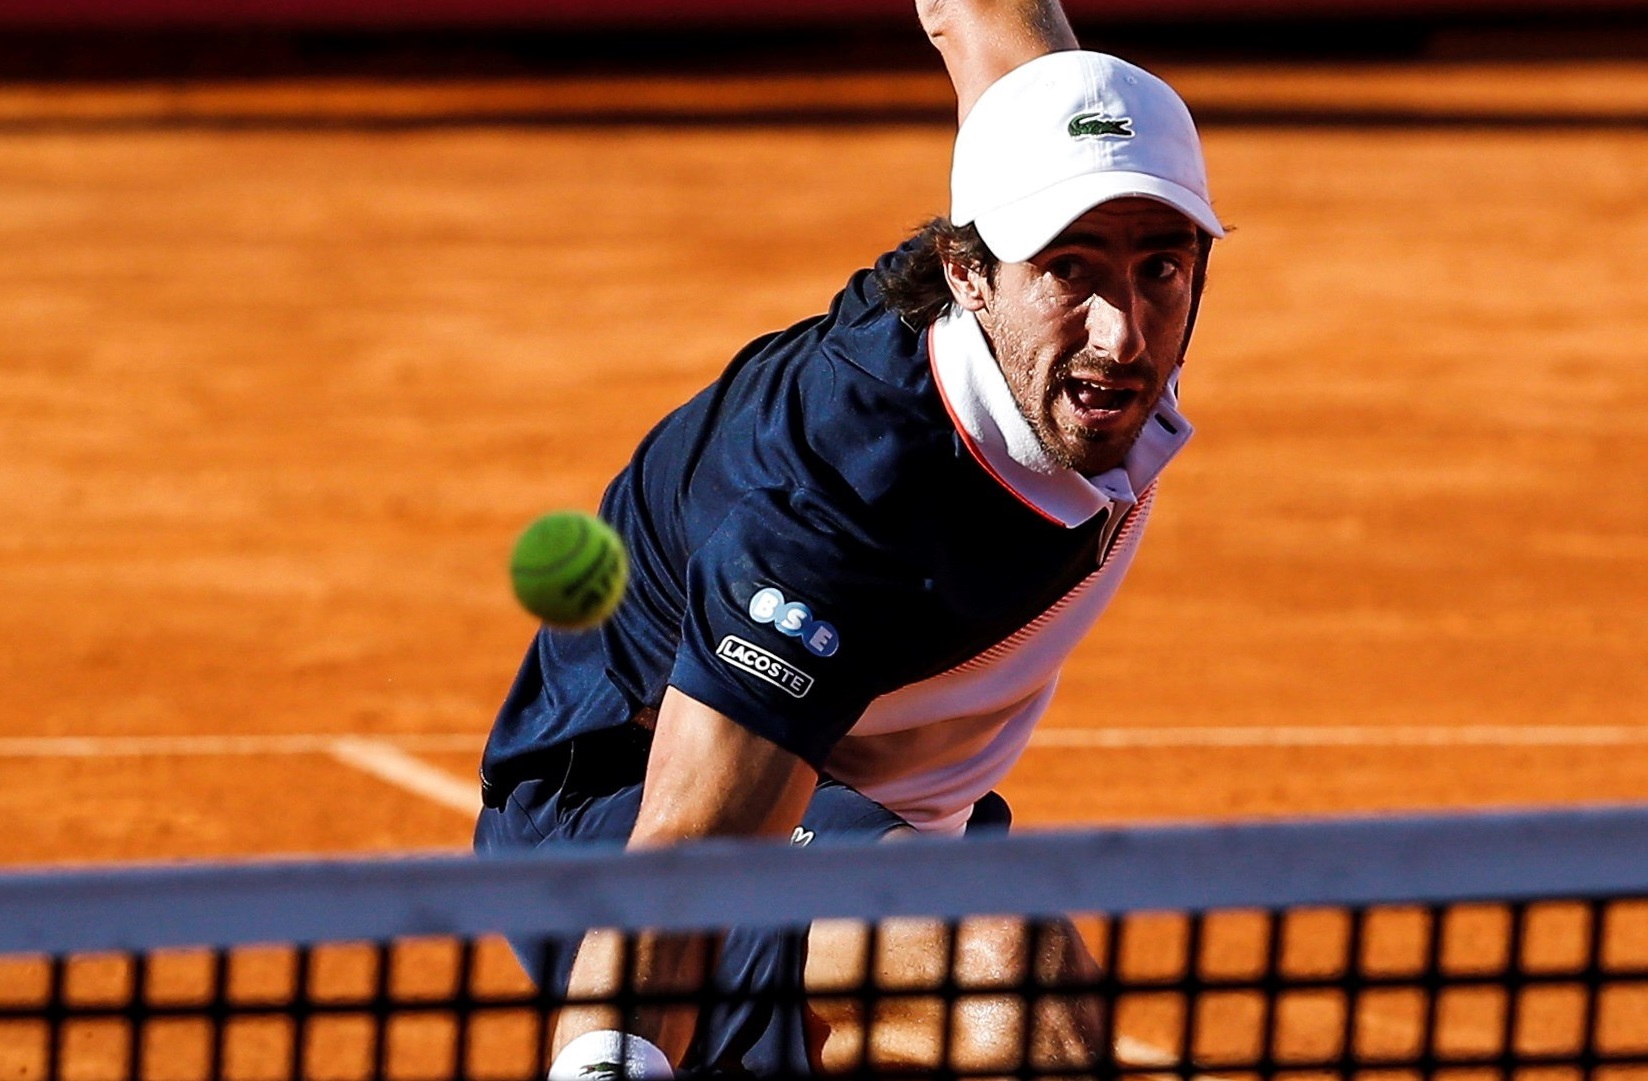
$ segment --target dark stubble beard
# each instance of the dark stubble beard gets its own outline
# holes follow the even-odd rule
[[[1074,457],[1058,438],[1058,433],[1051,422],[1051,397],[1063,376],[1072,370],[1071,361],[1062,359],[1055,363],[1047,384],[1039,390],[1034,386],[1034,366],[1002,363],[1002,357],[1015,358],[1021,355],[1023,343],[1011,327],[998,325],[990,336],[998,367],[1009,386],[1015,406],[1035,436],[1043,451],[1060,467],[1070,469],[1076,468]],[[1040,398],[1041,410],[1034,410],[1026,403],[1035,403]]]
[[[1081,462],[1064,433],[1052,421],[1054,400],[1078,363],[1078,357],[1066,357],[1056,360],[1048,374],[1047,383],[1038,389],[1034,384],[1035,374],[1033,366],[1000,364],[1000,356],[1015,356],[1014,350],[1020,343],[1012,332],[999,327],[995,344],[998,364],[1011,390],[1015,405],[1035,436],[1042,449],[1054,463],[1063,468],[1084,472]],[[1085,365],[1103,376],[1111,368],[1100,360]],[[1039,402],[1040,410],[1032,410],[1026,404]],[[1086,442],[1078,433],[1069,439]],[[1127,446],[1131,446],[1133,439],[1128,439]]]

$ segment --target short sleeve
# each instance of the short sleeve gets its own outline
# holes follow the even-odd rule
[[[891,551],[876,546],[871,533],[803,493],[763,491],[747,493],[689,556],[681,642],[670,678],[671,685],[818,767],[875,697],[907,682],[924,661],[911,635],[901,642],[896,627],[918,616],[925,597],[919,583],[910,580]]]

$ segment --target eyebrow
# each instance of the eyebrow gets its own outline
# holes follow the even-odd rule
[[[1131,248],[1138,251],[1195,249],[1200,243],[1196,230],[1189,228],[1172,227],[1161,231],[1140,236]],[[1076,229],[1058,235],[1047,247],[1088,246],[1106,250],[1114,246],[1106,236],[1084,229]]]

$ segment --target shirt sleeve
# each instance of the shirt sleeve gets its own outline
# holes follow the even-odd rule
[[[688,559],[682,636],[669,683],[818,768],[874,698],[906,682],[922,662],[908,626],[919,621],[925,592],[902,571],[894,554],[877,546],[869,534],[826,510],[805,492],[755,491],[741,499]]]

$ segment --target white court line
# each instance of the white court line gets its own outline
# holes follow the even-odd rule
[[[1343,726],[1176,726],[1153,728],[1040,728],[1032,735],[1031,747],[1093,748],[1332,747],[1594,746],[1631,746],[1648,744],[1648,726],[1469,725],[1449,726],[1391,726],[1351,725]]]
[[[436,752],[478,752],[486,739],[483,733],[459,734],[413,734],[365,737],[311,734],[236,736],[28,737],[0,738],[0,758],[41,758],[278,755],[329,754],[340,738],[366,738],[407,751]]]
[[[478,814],[481,808],[478,779],[464,780],[418,759],[399,747],[384,740],[349,737],[332,740],[328,753],[339,762],[361,770],[389,783],[440,804],[471,816]]]
[[[271,756],[323,755],[469,816],[479,811],[478,782],[440,769],[414,757],[414,753],[478,752],[485,738],[479,732],[366,736],[305,734],[241,736],[28,737],[0,738],[0,758],[102,758],[172,756]],[[1431,747],[1540,746],[1617,747],[1648,745],[1648,726],[1351,726],[1230,726],[1043,728],[1034,733],[1030,747],[1084,749],[1347,747]]]
[[[1205,726],[1072,728],[1047,726],[1034,732],[1031,747],[1109,749],[1195,747],[1320,747],[1648,746],[1648,726],[1516,726],[1510,725],[1400,726]],[[331,754],[340,739],[366,739],[376,745],[408,753],[479,752],[486,738],[483,732],[356,736],[309,734],[241,736],[25,737],[0,738],[0,758],[42,758]]]
[[[0,758],[54,758],[58,759],[183,756],[283,756],[324,755],[431,801],[473,817],[480,810],[478,778],[462,778],[415,758],[411,752],[464,751],[478,753],[484,738],[478,734],[410,734],[387,738],[302,734],[285,735],[231,736],[53,737],[0,739]]]

